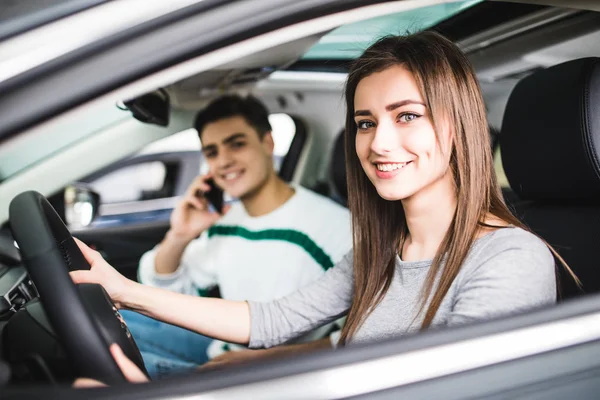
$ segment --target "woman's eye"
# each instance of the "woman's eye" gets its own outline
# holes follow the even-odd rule
[[[405,123],[415,120],[420,117],[420,115],[412,113],[405,113],[399,116],[399,121]]]
[[[364,130],[369,129],[374,127],[376,125],[371,121],[366,120],[362,121],[359,121],[357,124],[357,128],[360,130]]]

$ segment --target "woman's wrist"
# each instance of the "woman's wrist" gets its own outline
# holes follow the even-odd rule
[[[125,309],[137,311],[141,311],[143,303],[143,293],[144,285],[129,279],[125,279],[122,284],[122,288],[119,290],[119,294],[113,298],[113,303],[114,301],[116,307],[120,309]]]

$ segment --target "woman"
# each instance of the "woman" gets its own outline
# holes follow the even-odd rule
[[[275,346],[346,314],[348,318],[338,344],[382,339],[436,326],[452,326],[513,313],[556,302],[555,263],[550,249],[515,218],[505,205],[495,177],[484,103],[476,77],[465,55],[452,43],[436,33],[423,32],[405,37],[386,37],[371,46],[351,67],[346,87],[346,146],[349,199],[353,222],[354,251],[318,281],[287,297],[270,303],[238,302],[185,296],[139,285],[122,277],[96,253],[80,244],[93,269],[71,273],[75,282],[95,282],[103,285],[117,305],[225,341],[247,344],[255,348]]]

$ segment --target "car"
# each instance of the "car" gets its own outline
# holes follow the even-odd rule
[[[593,1],[551,0],[528,1],[366,0],[264,0],[72,1],[16,2],[4,15],[0,31],[0,339],[0,394],[6,399],[183,398],[213,399],[358,398],[596,398],[600,385],[600,279],[597,270],[600,198],[599,140],[600,84],[600,6]],[[143,385],[124,384],[116,377],[109,388],[76,391],[69,386],[74,376],[106,365],[108,330],[125,341],[116,309],[94,288],[74,288],[63,266],[78,261],[61,258],[70,252],[35,254],[30,249],[58,246],[48,238],[75,235],[96,248],[119,270],[133,279],[140,255],[159,242],[168,228],[167,215],[172,203],[153,208],[140,202],[174,201],[196,167],[181,167],[182,175],[171,182],[180,189],[162,191],[164,182],[137,190],[133,206],[125,212],[110,214],[111,204],[95,197],[97,178],[138,163],[167,175],[155,162],[184,159],[173,151],[139,154],[146,146],[190,129],[195,111],[222,92],[253,93],[267,104],[271,112],[288,114],[295,122],[295,133],[282,157],[280,173],[288,180],[329,196],[344,204],[346,190],[340,134],[344,123],[343,87],[349,63],[371,42],[382,34],[433,28],[457,43],[468,55],[478,75],[485,98],[495,151],[496,172],[508,202],[530,227],[557,248],[584,284],[585,296],[565,281],[563,298],[558,305],[506,318],[450,329],[432,330],[408,337],[179,376]],[[148,96],[161,99],[158,111],[143,105]],[[9,220],[9,204],[17,197],[14,215],[21,217]],[[29,239],[16,249],[16,230]],[[77,223],[69,232],[61,227],[68,218]],[[188,159],[201,165],[193,150]],[[124,223],[125,214],[138,214]]]

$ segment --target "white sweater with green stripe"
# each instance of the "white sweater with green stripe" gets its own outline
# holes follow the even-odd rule
[[[234,204],[229,212],[210,229],[188,245],[182,257],[181,264],[174,273],[166,275],[155,273],[154,263],[156,248],[144,254],[140,261],[139,278],[142,283],[186,294],[201,294],[218,284],[222,298],[230,300],[248,300],[256,302],[263,302],[281,298],[314,281],[335,264],[352,248],[352,237],[349,211],[328,199],[299,186],[294,186],[296,193],[284,204],[269,214],[258,217],[249,216],[241,203]],[[321,328],[302,338],[301,341],[322,338],[331,327]],[[214,358],[218,353],[213,349],[208,351]]]

